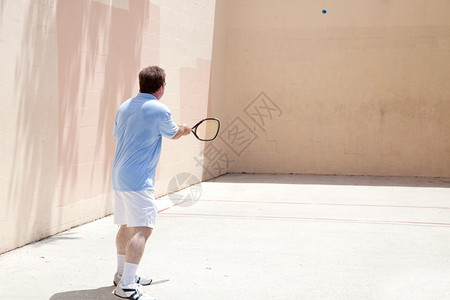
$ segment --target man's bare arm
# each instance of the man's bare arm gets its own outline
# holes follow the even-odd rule
[[[186,124],[181,124],[183,125],[178,125],[178,130],[174,137],[170,138],[173,139],[178,139],[182,136],[184,136],[190,134],[191,130]]]

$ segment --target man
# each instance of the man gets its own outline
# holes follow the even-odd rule
[[[158,100],[164,95],[165,87],[165,71],[158,66],[150,66],[143,69],[139,74],[140,93],[122,104],[119,108],[115,118],[114,137],[116,141],[116,150],[112,173],[112,180],[115,202],[115,210],[114,223],[120,226],[116,237],[117,259],[117,272],[114,277],[114,284],[118,286],[114,291],[115,295],[122,298],[141,300],[153,299],[142,292],[139,286],[151,284],[151,279],[137,276],[136,271],[144,251],[145,245],[152,232],[155,222],[157,210],[154,200],[154,191],[155,173],[161,150],[162,136],[173,139],[177,139],[192,132],[186,124],[179,126],[174,123],[169,109]]]

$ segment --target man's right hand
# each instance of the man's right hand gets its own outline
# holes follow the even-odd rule
[[[186,125],[188,124],[181,124],[183,125],[178,125],[178,130],[174,137],[171,138],[173,139],[177,139],[181,137],[182,136],[189,135],[191,131],[191,129]]]

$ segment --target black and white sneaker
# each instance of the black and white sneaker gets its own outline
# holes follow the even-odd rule
[[[135,283],[137,283],[144,286],[149,285],[152,283],[152,278],[138,276],[136,275],[135,279]],[[123,277],[118,273],[116,272],[114,276],[113,284],[116,286],[121,281],[121,277]]]
[[[121,283],[119,283],[113,292],[114,295],[121,298],[125,299],[140,300],[156,300],[156,298],[146,295],[141,289],[141,285],[134,283],[123,287]]]

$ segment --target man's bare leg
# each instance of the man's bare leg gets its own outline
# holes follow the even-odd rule
[[[144,252],[145,246],[147,241],[151,234],[153,229],[148,227],[131,227],[132,231],[129,237],[130,237],[126,245],[126,262],[137,264],[139,264],[140,261]]]
[[[152,228],[146,227],[128,227],[125,225],[121,225],[117,234],[116,239],[116,246],[118,255],[125,255],[125,261],[122,279],[127,285],[135,278],[137,267],[143,255],[146,243],[152,232]]]
[[[132,231],[125,225],[121,225],[117,234],[116,239],[116,244],[117,254],[124,255],[126,255],[126,248],[129,238],[130,240],[131,233]]]

